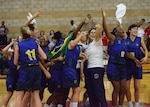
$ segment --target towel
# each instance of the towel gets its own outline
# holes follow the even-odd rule
[[[122,19],[126,12],[126,5],[125,5],[121,3],[116,6],[117,8],[116,12],[116,16],[117,22],[118,20],[121,25],[122,23]]]

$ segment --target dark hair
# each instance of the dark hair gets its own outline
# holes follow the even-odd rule
[[[129,29],[130,30],[135,27],[139,27],[137,26],[139,25],[133,24],[129,26],[127,31],[126,34],[129,35],[130,35]]]
[[[34,24],[29,24],[28,26],[32,32],[33,30],[34,32],[35,27]]]
[[[117,28],[116,26],[115,29],[114,27],[111,33],[112,34],[116,36]]]
[[[55,33],[55,31],[53,29],[51,30],[50,31],[49,35],[51,35],[51,31],[52,31]]]
[[[143,20],[145,23],[145,21],[144,17],[143,19],[140,20]]]
[[[54,39],[56,39],[59,43],[60,39],[62,39],[62,33],[59,31],[58,31],[54,33]]]
[[[128,27],[128,31],[135,27],[137,27],[137,25],[135,24],[133,24]]]
[[[40,31],[40,35],[41,35],[42,31],[45,36],[45,31],[43,30]]]
[[[96,28],[92,27],[94,28],[91,28],[88,32],[89,35],[90,33],[93,29],[96,30]]]
[[[74,24],[74,20],[71,20],[70,23],[72,26]]]
[[[69,21],[72,23],[75,21],[73,20]]]
[[[104,35],[102,34],[106,31],[102,30],[101,35]]]
[[[30,38],[30,35],[28,34],[23,34],[23,37],[21,38],[26,39]]]

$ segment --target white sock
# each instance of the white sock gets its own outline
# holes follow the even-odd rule
[[[134,107],[139,107],[139,102],[135,102]]]
[[[62,104],[58,104],[57,107],[63,107],[63,105]]]
[[[128,107],[133,107],[132,101],[128,101]]]
[[[70,102],[70,103],[69,107],[78,107],[78,102]]]
[[[3,104],[2,107],[5,107]]]
[[[49,107],[49,105],[45,103],[44,106],[45,107]]]
[[[51,103],[48,107],[55,107],[57,106]]]

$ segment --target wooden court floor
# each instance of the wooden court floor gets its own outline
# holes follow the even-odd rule
[[[143,75],[143,79],[141,80],[140,93],[141,91],[140,96],[140,102],[142,106],[143,107],[150,107],[150,73],[144,73]],[[104,77],[105,88],[106,90],[106,97],[108,102],[112,102],[111,101],[112,85],[111,84],[108,80],[106,74]],[[5,96],[6,96],[6,90],[5,79],[0,79],[0,106],[1,106]],[[44,96],[43,103],[46,102],[47,98],[51,95],[50,94],[47,89],[45,89]],[[15,99],[15,92],[14,95],[10,101],[8,105],[8,107],[14,107]],[[85,90],[83,87],[84,87],[84,82],[81,82],[81,88],[82,90],[80,96],[80,101],[82,101],[83,97],[83,92],[84,94]],[[133,91],[134,93],[133,86],[133,80],[131,83],[132,100],[133,101],[134,101],[133,94],[134,94]],[[124,107],[127,107],[126,98],[125,100]],[[71,94],[71,89],[70,92],[69,97]]]

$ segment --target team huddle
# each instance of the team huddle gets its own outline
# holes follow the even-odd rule
[[[78,107],[79,98],[81,90],[80,87],[80,80],[84,80],[85,84],[86,91],[89,98],[89,103],[90,107],[108,107],[105,94],[105,89],[103,80],[105,72],[107,73],[108,80],[111,81],[113,87],[112,98],[112,107],[123,107],[124,100],[125,94],[128,101],[128,107],[133,107],[132,100],[131,102],[130,82],[132,77],[134,78],[135,94],[135,98],[134,107],[140,107],[139,106],[139,92],[140,81],[142,78],[142,64],[146,62],[148,55],[148,51],[144,42],[142,38],[137,37],[137,32],[138,26],[135,24],[130,25],[127,34],[124,30],[120,22],[118,22],[115,32],[109,32],[106,22],[106,13],[102,8],[102,27],[98,24],[96,24],[91,28],[87,31],[81,31],[82,26],[86,23],[86,19],[80,22],[80,24],[72,31],[68,35],[64,40],[60,31],[55,32],[53,36],[49,45],[49,48],[45,46],[46,38],[42,36],[37,38],[36,35],[37,31],[36,24],[32,24],[30,23],[41,14],[41,11],[37,11],[33,16],[28,19],[20,29],[20,35],[17,39],[13,39],[6,47],[2,49],[2,53],[6,55],[9,61],[9,69],[6,80],[6,83],[8,94],[4,102],[2,107],[6,107],[12,95],[14,90],[16,90],[16,98],[15,107],[42,107],[42,102],[44,90],[47,86],[51,94],[44,105],[44,107],[65,107],[66,101],[67,100],[70,88],[72,88],[72,95],[70,99],[70,103],[69,107]],[[106,40],[108,43],[108,48],[105,48],[102,36],[99,35],[102,29],[105,34],[107,38]],[[108,54],[108,60],[107,69],[104,68],[104,62],[103,62],[105,54]],[[10,47],[14,51],[8,51]]]

